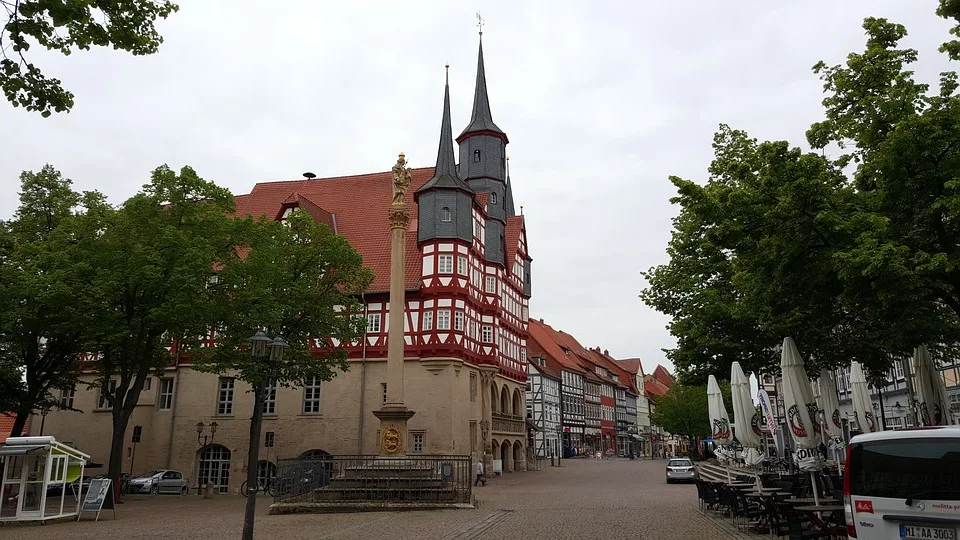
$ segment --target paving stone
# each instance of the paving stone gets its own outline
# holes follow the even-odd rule
[[[659,540],[744,537],[731,528],[714,523],[712,514],[700,512],[694,484],[665,484],[665,460],[594,459],[565,460],[562,467],[544,466],[541,471],[517,472],[489,479],[487,485],[473,488],[479,504],[476,510],[455,510],[334,514],[267,515],[271,498],[259,498],[255,537],[273,540],[316,538],[343,540],[414,538],[418,540],[467,540],[472,538],[519,537],[530,539],[609,539],[620,538]],[[194,496],[136,496],[119,505],[115,522],[107,510],[96,523],[86,516],[83,521],[42,525],[0,526],[0,540],[26,538],[33,540],[100,540],[107,538],[205,539],[240,538],[245,499],[234,495],[207,500]]]

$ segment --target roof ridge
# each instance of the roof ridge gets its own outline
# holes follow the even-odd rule
[[[270,184],[279,184],[295,182],[317,182],[326,180],[358,178],[374,176],[385,174],[392,174],[391,170],[377,172],[337,176],[319,177],[308,179],[304,178],[300,179],[280,180],[260,182],[255,183],[254,186]],[[423,167],[410,168],[411,173],[414,171],[434,169],[436,167],[430,166]],[[250,195],[248,194],[242,194],[237,196]]]

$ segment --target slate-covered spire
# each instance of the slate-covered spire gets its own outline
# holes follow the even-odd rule
[[[482,45],[482,36],[479,47],[477,72],[473,108],[470,122],[458,139],[468,133],[479,131],[489,131],[503,135],[503,131],[493,122],[486,85]]]
[[[464,190],[471,194],[475,192],[458,176],[455,158],[450,110],[449,75],[449,64],[447,70],[441,130],[436,166],[434,176],[419,189],[417,193],[436,188],[448,188]]]

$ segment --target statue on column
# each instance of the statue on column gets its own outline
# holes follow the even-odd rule
[[[393,178],[393,196],[392,205],[400,206],[405,204],[405,196],[411,182],[410,169],[406,167],[405,154],[400,153],[396,165],[392,168]]]

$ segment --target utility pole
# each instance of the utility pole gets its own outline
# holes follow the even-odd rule
[[[908,422],[912,423],[913,426],[918,426],[915,404],[913,383],[912,378],[910,357],[904,356],[901,360],[903,372],[904,372],[905,384],[908,395],[907,399],[908,401],[907,407],[908,411],[907,416]]]

